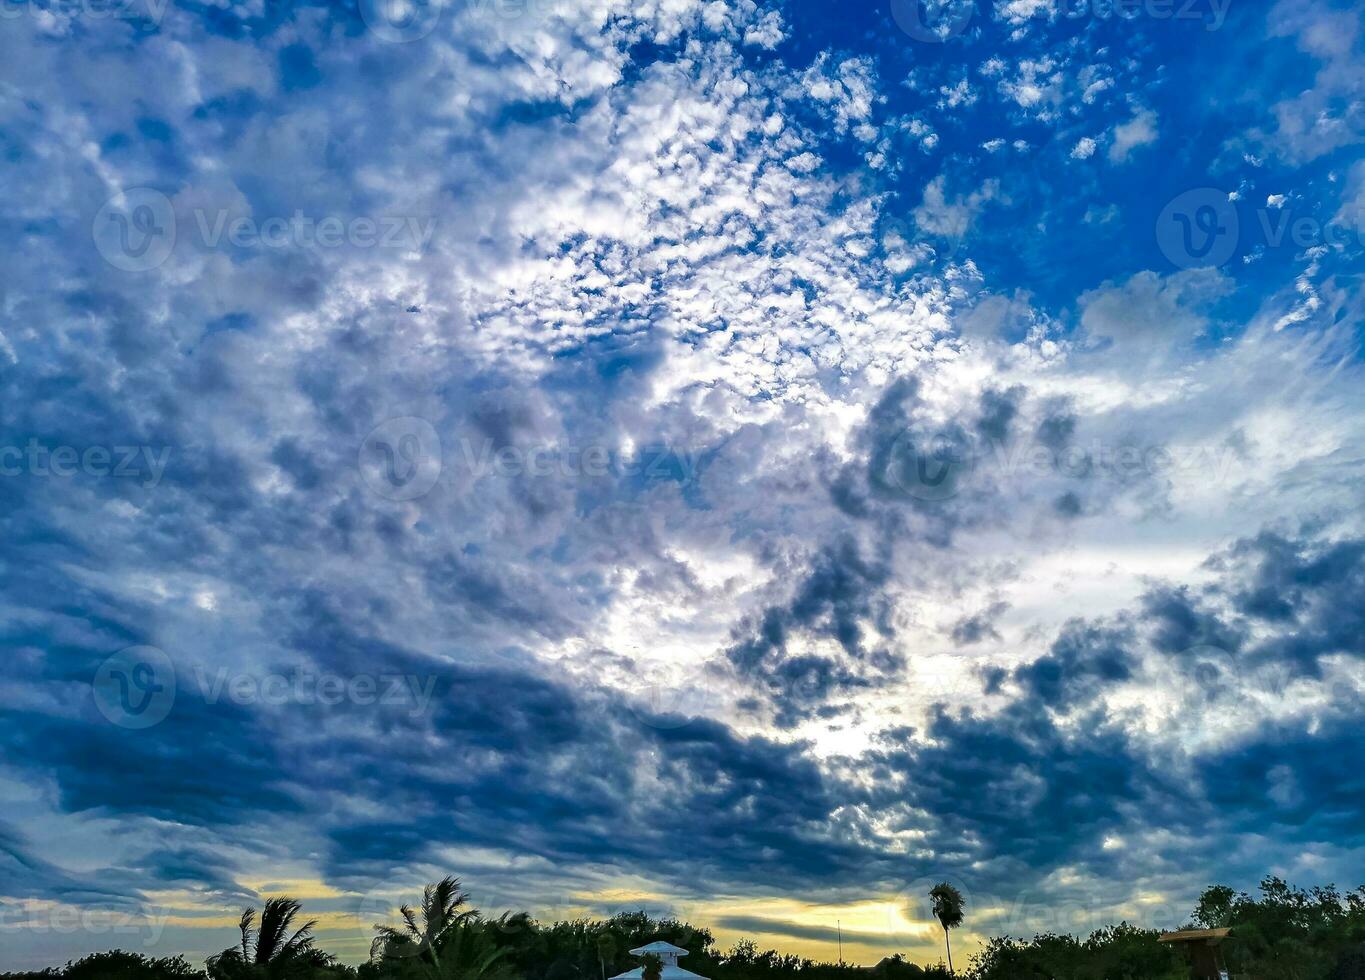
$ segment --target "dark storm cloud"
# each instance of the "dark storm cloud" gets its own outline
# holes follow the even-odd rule
[[[156,848],[141,856],[132,870],[149,880],[170,885],[191,888],[229,900],[251,899],[255,897],[250,891],[238,885],[234,876],[238,869],[225,859],[221,849],[207,844],[181,844],[175,846]]]
[[[949,634],[954,642],[961,645],[971,645],[976,644],[987,638],[997,640],[1002,639],[994,624],[1010,607],[1007,602],[996,602],[979,612],[963,617],[953,624]]]
[[[1135,640],[1131,630],[1073,620],[1065,624],[1048,653],[1029,664],[1015,670],[1014,678],[1029,698],[1044,707],[1064,710],[1077,703],[1089,703],[1102,690],[1128,679],[1135,659],[1130,651]]]
[[[613,411],[635,420],[645,383],[662,361],[659,347],[623,339],[603,343],[536,393],[431,347],[414,324],[382,316],[318,331],[327,355],[263,364],[256,334],[310,299],[298,276],[275,271],[294,286],[276,308],[163,345],[123,283],[67,298],[60,316],[107,317],[117,327],[65,347],[51,322],[24,353],[55,365],[43,376],[0,375],[0,390],[16,427],[54,441],[148,442],[175,451],[155,493],[131,483],[5,481],[6,599],[25,614],[6,619],[6,713],[0,723],[9,765],[52,787],[58,809],[138,826],[153,820],[204,836],[147,848],[101,879],[123,895],[151,881],[231,895],[236,866],[212,859],[215,849],[318,857],[329,881],[362,883],[466,845],[539,857],[554,866],[657,872],[675,887],[726,886],[741,892],[904,881],[920,867],[983,862],[1035,880],[1065,861],[1112,867],[1106,835],[1209,817],[1208,793],[1248,826],[1273,803],[1304,841],[1328,827],[1354,834],[1350,778],[1327,760],[1286,778],[1290,756],[1254,739],[1220,760],[1244,778],[1244,796],[1162,771],[1100,702],[1105,691],[1132,678],[1134,645],[1150,629],[1158,653],[1239,636],[1222,596],[1156,588],[1132,624],[1071,622],[1038,660],[987,678],[1000,707],[992,712],[935,711],[924,731],[889,731],[871,753],[823,760],[807,744],[742,734],[715,719],[661,725],[620,694],[564,674],[518,649],[528,638],[573,639],[602,607],[617,568],[639,569],[638,583],[696,590],[696,575],[666,563],[646,521],[613,505],[657,489],[638,480],[599,486],[480,478],[455,450],[431,495],[408,507],[373,498],[356,475],[357,451],[370,428],[396,414],[428,415],[447,434],[502,448],[592,428]],[[736,632],[723,660],[781,727],[847,710],[858,693],[896,680],[904,667],[889,595],[898,549],[925,541],[932,557],[970,522],[1006,518],[1007,507],[967,492],[937,500],[914,494],[914,450],[940,442],[967,455],[1034,427],[1045,446],[1068,445],[1077,420],[1062,407],[1035,421],[1022,388],[983,392],[958,421],[932,422],[917,381],[903,378],[882,392],[855,438],[855,460],[828,472],[829,492],[843,523],[812,528],[803,554],[759,549],[775,576],[774,596]],[[1267,538],[1227,557],[1237,610],[1281,631],[1257,649],[1305,661],[1351,641],[1360,582],[1360,550]],[[198,697],[194,671],[220,660],[248,673],[303,667],[349,675],[386,669],[430,683],[430,705],[237,704]],[[103,657],[124,646],[189,636],[195,641],[172,651],[188,685],[167,720],[143,732],[117,728],[95,714],[88,682]],[[82,901],[90,885],[7,845],[4,861],[17,890]],[[953,638],[967,644],[995,636],[996,605],[956,623]],[[1302,752],[1355,749],[1340,728],[1283,740]],[[219,594],[221,613],[185,611],[197,589]],[[912,857],[885,835],[888,824],[920,841]],[[220,323],[222,311],[188,308],[182,320]],[[658,854],[678,856],[660,872]]]
[[[1014,422],[1019,412],[1019,404],[1027,392],[1024,387],[1016,385],[1004,391],[989,388],[980,396],[980,416],[976,428],[981,437],[990,443],[1004,443],[1009,439],[1013,431]]]
[[[26,756],[30,767],[56,777],[64,810],[71,812],[132,813],[192,824],[221,826],[252,812],[285,813],[301,809],[289,781],[287,760],[283,759],[273,738],[248,712],[230,704],[210,705],[191,697],[180,697],[169,718],[147,731],[120,728],[99,717],[88,691],[72,690],[83,701],[76,716],[56,718],[36,712],[13,712],[2,725],[5,743]]]
[[[113,729],[80,703],[60,718],[33,711],[8,716],[5,737],[23,768],[55,781],[64,810],[168,819],[240,840],[244,827],[286,826],[273,845],[322,851],[327,879],[363,886],[399,867],[433,861],[444,846],[478,846],[538,856],[556,865],[610,867],[629,873],[649,865],[679,889],[695,882],[764,889],[904,881],[930,869],[972,865],[981,888],[1019,892],[1062,863],[1113,872],[1137,857],[1105,849],[1106,839],[1152,828],[1245,832],[1269,818],[1284,841],[1349,840],[1362,836],[1359,781],[1348,767],[1361,748],[1353,723],[1359,707],[1344,691],[1334,697],[1331,718],[1316,731],[1264,729],[1176,768],[1155,757],[1104,703],[1105,693],[1132,680],[1144,635],[1154,656],[1178,666],[1179,652],[1169,653],[1173,624],[1201,623],[1186,592],[1163,586],[1129,616],[1067,623],[1041,658],[984,681],[1000,704],[992,711],[936,707],[925,730],[890,729],[868,753],[817,764],[805,745],[739,735],[717,720],[661,721],[616,693],[557,677],[527,657],[482,664],[415,653],[371,635],[374,618],[388,612],[302,589],[285,604],[295,652],[311,664],[352,672],[378,664],[431,681],[430,705],[212,705],[182,697],[167,721],[143,732]],[[865,590],[879,572],[849,551],[804,581],[790,602],[774,608],[746,648],[753,677],[780,678],[789,661],[783,641],[798,629],[830,637],[850,665],[869,657],[869,647],[843,624],[870,613]],[[1321,600],[1356,569],[1356,549],[1304,541],[1294,543],[1295,607],[1325,615]],[[233,873],[195,844],[151,849],[134,864],[143,881],[154,879],[229,895]],[[57,651],[52,657],[19,661],[8,688],[46,683],[56,670],[73,684],[103,649],[86,641],[61,647],[31,630],[25,644]],[[78,895],[85,886],[11,847],[8,859],[25,891]],[[888,846],[885,830],[916,830],[922,851],[909,857]],[[1236,564],[1203,597],[1210,607],[1242,587]],[[115,620],[88,623],[112,643],[141,637]],[[678,856],[666,870],[656,868],[660,852]]]
[[[1335,653],[1365,656],[1365,540],[1329,541],[1308,537],[1298,540],[1268,532],[1238,544],[1215,566],[1232,569],[1249,568],[1231,597],[1236,610],[1252,621],[1270,625],[1277,634],[1253,647],[1250,653],[1257,658],[1281,661],[1304,673],[1317,674],[1320,658]]]
[[[1253,833],[1270,825],[1281,839],[1303,843],[1323,841],[1358,842],[1365,834],[1365,776],[1358,762],[1365,749],[1365,734],[1359,724],[1354,696],[1339,696],[1326,723],[1311,732],[1294,725],[1267,726],[1251,740],[1205,760],[1215,774],[1206,780],[1206,790],[1222,819],[1230,826]]]
[[[827,716],[838,709],[836,697],[861,687],[880,686],[903,669],[905,658],[891,649],[864,643],[862,622],[874,622],[882,635],[895,639],[885,590],[890,580],[889,565],[897,548],[919,539],[938,549],[948,545],[956,528],[978,519],[979,503],[968,498],[970,467],[964,463],[982,454],[985,444],[1008,442],[1027,391],[1021,386],[983,392],[975,417],[966,424],[930,422],[922,402],[920,382],[912,376],[896,380],[881,392],[856,437],[861,459],[836,466],[827,484],[831,500],[844,516],[873,530],[879,551],[875,561],[865,558],[851,527],[848,533],[821,548],[798,574],[801,583],[786,604],[771,605],[740,629],[740,640],[726,651],[726,659],[772,708],[778,727],[790,727],[812,716]],[[991,620],[1000,609],[964,619],[953,631],[957,643],[971,644],[991,635]],[[844,655],[787,652],[788,639],[792,636],[834,639]],[[944,463],[947,482],[924,485],[922,467],[937,468]],[[782,580],[793,578],[790,567],[777,570]]]
[[[889,604],[881,591],[889,574],[883,565],[863,558],[854,539],[847,538],[817,554],[789,601],[770,606],[739,630],[746,638],[727,649],[725,656],[740,676],[753,682],[773,704],[779,727],[789,727],[835,696],[872,683],[903,666],[903,658],[880,645],[866,643],[863,622],[870,622],[889,632]],[[842,650],[842,657],[789,653],[788,641],[796,637],[830,639]]]
[[[1206,673],[1181,682],[1181,691],[1202,684],[1216,701],[1197,710],[1245,711],[1244,686],[1260,683],[1237,659],[1245,625],[1214,615],[1212,606],[1236,607],[1248,577],[1257,585],[1276,575],[1293,597],[1293,608],[1313,626],[1306,635],[1281,630],[1255,647],[1258,660],[1289,654],[1291,664],[1310,643],[1314,652],[1341,651],[1357,606],[1334,608],[1359,572],[1360,543],[1263,538],[1237,544],[1218,565],[1227,571],[1197,604],[1187,589],[1165,585],[1152,589],[1134,612],[1109,621],[1073,620],[1062,629],[1045,655],[1006,674],[998,670],[984,680],[986,692],[1009,698],[1003,709],[989,714],[938,707],[922,737],[908,729],[885,732],[881,746],[864,760],[878,785],[868,800],[890,812],[938,814],[927,850],[978,865],[977,881],[988,887],[993,866],[1041,869],[1078,861],[1097,872],[1127,858],[1102,846],[1106,838],[1148,826],[1200,835],[1268,832],[1291,848],[1308,841],[1359,842],[1365,837],[1361,779],[1350,764],[1361,752],[1358,691],[1341,683],[1329,689],[1319,725],[1254,726],[1232,745],[1210,748],[1177,766],[1153,753],[1102,700],[1107,692],[1134,679],[1143,645],[1150,644],[1155,669],[1178,674],[1209,669],[1186,662],[1203,644],[1224,643],[1216,688]],[[1181,844],[1162,856],[1175,864],[1199,857]],[[1243,565],[1246,554],[1263,557],[1263,564]]]
[[[349,792],[388,802],[391,819],[340,824],[331,831],[329,873],[347,881],[375,874],[394,864],[429,858],[442,843],[462,842],[539,856],[558,863],[615,865],[626,871],[660,853],[678,854],[675,868],[657,870],[662,877],[681,883],[702,873],[714,881],[733,876],[739,864],[777,877],[807,880],[856,863],[857,849],[833,841],[809,854],[805,842],[826,837],[828,817],[838,800],[819,769],[805,757],[801,746],[740,737],[717,723],[698,720],[676,727],[655,727],[610,692],[584,692],[529,673],[435,665],[444,693],[429,717],[393,720],[381,749],[366,736],[327,738],[309,747],[320,774],[345,768]],[[637,783],[642,766],[654,774],[649,790]]]
[[[1067,404],[1053,401],[1047,405],[1043,416],[1037,424],[1036,439],[1044,446],[1055,451],[1059,451],[1066,448],[1073,438],[1077,423],[1077,417]]]
[[[938,815],[925,850],[934,855],[956,855],[953,864],[975,865],[982,886],[1005,887],[1008,877],[992,881],[984,869],[1014,866],[1024,877],[1009,887],[1021,888],[1032,871],[1074,861],[1102,867],[1111,861],[1100,846],[1105,837],[1140,820],[1181,822],[1191,803],[1189,787],[1154,766],[1117,717],[1110,716],[1097,700],[1107,689],[1128,679],[1133,659],[1128,649],[1135,639],[1125,627],[1076,620],[1066,625],[1047,654],[1013,671],[1014,690],[1001,710],[987,714],[937,705],[921,738],[906,730],[885,732],[881,746],[868,755],[877,784],[868,797],[872,806]],[[1001,694],[1004,675],[983,678],[983,689]],[[942,867],[942,858],[926,866]],[[1071,723],[1059,720],[1074,712]]]
[[[1199,646],[1211,646],[1234,652],[1241,648],[1244,638],[1239,630],[1225,622],[1216,611],[1206,608],[1187,586],[1160,586],[1149,591],[1142,598],[1143,612],[1152,629],[1151,639],[1156,649],[1166,654],[1177,654]]]
[[[919,531],[935,545],[945,546],[963,519],[955,498],[966,469],[960,464],[977,456],[979,447],[971,422],[935,422],[924,412],[919,381],[912,377],[899,379],[887,387],[869,411],[867,421],[858,438],[866,455],[864,467],[869,495],[885,503],[910,507],[923,513],[926,524]],[[948,463],[948,481],[930,493],[923,492],[922,467]],[[996,406],[997,424],[1008,423],[998,415],[1002,411],[1012,418],[1013,399]]]
[[[1121,726],[1099,714],[1086,720],[1082,734],[1061,729],[1037,700],[1019,700],[990,717],[937,709],[926,731],[927,741],[890,740],[888,746],[869,755],[882,787],[869,792],[869,804],[896,812],[937,814],[925,845],[928,865],[967,865],[1005,861],[1029,870],[1075,861],[1105,862],[1100,846],[1104,836],[1131,824],[1137,813],[1156,822],[1176,812],[1187,799],[1183,789],[1146,766]]]

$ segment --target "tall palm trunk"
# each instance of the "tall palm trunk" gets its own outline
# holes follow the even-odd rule
[[[955,974],[952,961],[951,952],[951,948],[949,930],[945,928],[945,945],[947,949],[948,964],[950,974]]]

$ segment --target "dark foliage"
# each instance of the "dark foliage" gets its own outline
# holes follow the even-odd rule
[[[488,919],[467,904],[456,878],[429,887],[419,908],[403,908],[400,928],[378,927],[370,961],[357,968],[342,965],[315,946],[311,922],[298,923],[299,905],[285,898],[268,901],[258,923],[253,909],[242,916],[240,941],[209,960],[206,972],[193,968],[181,957],[158,959],[121,951],[96,954],[43,972],[0,975],[0,980],[605,980],[642,965],[628,951],[658,939],[688,949],[687,969],[716,980],[946,980],[952,975],[944,964],[921,968],[897,953],[871,968],[820,962],[759,947],[744,939],[725,952],[717,948],[711,932],[674,919],[654,919],[642,911],[541,925],[523,912]],[[1262,882],[1257,897],[1213,885],[1201,895],[1189,927],[1232,929],[1223,949],[1233,975],[1274,980],[1365,980],[1365,886],[1343,895],[1330,885],[1305,891],[1272,876]],[[960,975],[968,980],[1184,980],[1189,974],[1179,951],[1158,941],[1159,932],[1121,924],[1082,938],[1048,933],[1026,941],[1008,937],[992,938]]]
[[[62,968],[30,973],[4,974],[5,980],[105,980],[205,980],[205,972],[194,968],[180,956],[156,959],[120,950],[91,954]]]
[[[1365,940],[1365,886],[1343,896],[1331,885],[1303,891],[1274,876],[1262,880],[1257,898],[1222,886],[1213,886],[1205,891],[1194,914],[1194,925],[1204,928],[1232,927],[1233,932],[1224,950],[1232,974],[1251,974],[1262,980],[1324,980],[1332,976],[1338,961],[1349,949]]]
[[[1330,976],[1330,980],[1365,980],[1365,943],[1347,949],[1342,952],[1333,971]]]
[[[972,980],[1053,980],[1058,977],[1073,980],[1184,980],[1189,972],[1177,952],[1158,942],[1158,932],[1121,925],[1096,931],[1084,941],[1068,935],[1041,935],[1026,943],[1006,938],[992,939],[984,951],[975,958],[967,976]]]

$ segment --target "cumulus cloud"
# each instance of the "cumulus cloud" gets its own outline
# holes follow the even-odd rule
[[[1157,115],[1149,109],[1139,109],[1134,114],[1132,119],[1114,127],[1108,154],[1111,161],[1118,163],[1126,162],[1135,149],[1156,142],[1158,138]]]

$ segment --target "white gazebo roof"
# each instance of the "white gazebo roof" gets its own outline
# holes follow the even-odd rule
[[[661,962],[660,980],[708,980],[699,975],[683,969],[677,965],[678,958],[689,954],[687,950],[663,941],[655,941],[629,951],[631,955],[640,956],[651,954],[658,956]],[[643,980],[643,967],[637,967],[609,979],[611,980]]]
[[[657,940],[648,944],[629,951],[631,955],[640,956],[653,953],[660,956],[671,955],[678,957],[688,955],[688,951],[684,948],[679,947],[662,940]]]
[[[660,975],[662,980],[707,980],[707,979],[677,966],[665,963],[662,967]],[[643,980],[643,967],[639,967],[610,978],[610,980]]]

